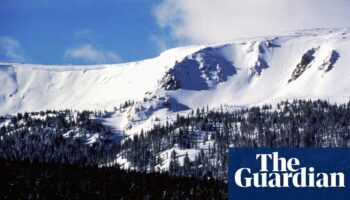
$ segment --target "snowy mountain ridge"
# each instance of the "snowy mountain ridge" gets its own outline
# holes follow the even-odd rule
[[[129,135],[151,127],[155,124],[175,117],[177,113],[185,113],[193,109],[204,107],[216,108],[223,104],[229,107],[258,105],[266,103],[273,103],[286,99],[325,99],[335,102],[348,102],[350,94],[350,70],[348,66],[350,62],[350,29],[317,29],[294,32],[281,36],[264,37],[248,39],[241,39],[225,44],[214,44],[191,46],[172,49],[165,52],[154,58],[142,61],[120,64],[85,66],[51,66],[28,64],[0,63],[0,115],[28,111],[37,111],[50,109],[105,110],[111,111],[110,117],[105,120],[105,124]],[[130,100],[135,102],[120,110],[113,109]]]

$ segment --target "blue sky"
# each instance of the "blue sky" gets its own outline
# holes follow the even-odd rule
[[[82,64],[113,63],[135,61],[156,56],[162,51],[172,47],[190,44],[221,42],[231,41],[236,38],[272,35],[301,29],[320,28],[350,28],[350,0],[298,0],[298,4],[291,0],[0,0],[0,61],[51,64]]]
[[[77,1],[69,0],[0,0],[0,61],[23,62],[49,64],[85,64],[104,63],[127,62],[156,56],[163,50],[169,46],[174,46],[175,44],[166,32],[166,29],[160,28],[154,15],[154,7],[159,4],[161,0],[81,0]]]

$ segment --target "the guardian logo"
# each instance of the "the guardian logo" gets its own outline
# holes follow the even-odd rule
[[[229,148],[228,173],[229,195],[229,200],[243,200],[248,199],[271,200],[345,200],[350,198],[350,148]]]
[[[329,173],[323,172],[319,172],[313,167],[303,167],[302,164],[298,158],[288,158],[280,157],[278,152],[274,152],[269,154],[256,154],[255,160],[261,165],[259,171],[254,171],[250,168],[246,167],[237,169],[234,174],[234,180],[236,185],[243,188],[255,187],[258,188],[286,188],[290,187],[303,188],[309,187],[324,188],[330,188],[345,187],[345,174],[342,172],[335,172]]]

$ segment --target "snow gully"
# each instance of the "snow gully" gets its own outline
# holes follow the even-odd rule
[[[300,162],[298,158],[292,158],[288,159],[281,157],[279,157],[278,152],[274,152],[270,154],[256,154],[256,160],[260,160],[260,170],[254,174],[250,168],[242,168],[238,169],[235,173],[234,179],[236,184],[240,187],[245,188],[253,187],[260,188],[286,188],[290,187],[303,188],[324,188],[345,187],[345,177],[344,173],[340,172],[328,173],[316,173],[314,167],[300,167]],[[269,169],[268,162],[272,163],[272,171],[267,170]]]

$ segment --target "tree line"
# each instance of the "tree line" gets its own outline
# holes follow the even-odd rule
[[[275,106],[265,105],[258,107],[245,108],[228,111],[223,107],[215,110],[204,108],[193,110],[186,116],[178,115],[174,121],[156,125],[150,131],[143,131],[129,138],[125,138],[122,143],[116,138],[116,134],[103,125],[100,119],[109,116],[101,111],[48,111],[36,113],[21,113],[10,117],[6,116],[0,117],[0,158],[11,161],[24,160],[35,162],[43,162],[86,165],[99,165],[109,163],[114,163],[117,157],[127,160],[130,169],[142,172],[155,172],[164,170],[164,166],[169,167],[169,174],[173,176],[202,177],[212,177],[216,179],[225,180],[227,176],[227,153],[229,147],[350,147],[350,103],[339,105],[320,100],[295,100],[293,101],[282,101]],[[89,143],[88,137],[98,132],[96,141]],[[179,151],[183,151],[196,152],[194,156],[187,153],[180,155]],[[126,102],[124,106],[132,106],[133,102]]]

